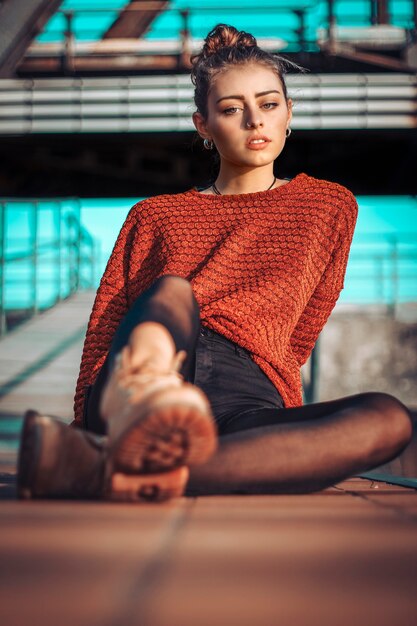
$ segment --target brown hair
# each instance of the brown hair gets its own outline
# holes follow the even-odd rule
[[[276,54],[267,52],[259,47],[254,36],[244,31],[239,31],[234,27],[220,22],[206,36],[203,47],[200,53],[191,56],[191,62],[192,66],[191,75],[192,82],[195,86],[194,95],[194,101],[197,109],[206,120],[208,115],[207,101],[210,88],[214,77],[231,65],[245,64],[250,62],[261,64],[273,70],[278,76],[282,84],[285,99],[288,100],[288,95],[284,75],[289,67],[302,70],[303,68]]]

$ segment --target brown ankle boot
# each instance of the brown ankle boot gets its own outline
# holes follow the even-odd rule
[[[103,419],[107,421],[109,440],[109,454],[114,472],[133,473],[152,473],[165,472],[185,465],[189,466],[203,463],[213,454],[217,446],[217,436],[216,427],[209,402],[203,391],[191,383],[185,382],[179,372],[185,352],[181,351],[173,357],[172,362],[167,364],[165,371],[157,370],[150,365],[144,365],[139,369],[131,367],[129,347],[125,347],[119,355],[102,396],[100,410]]]
[[[107,461],[106,437],[100,436],[71,427],[60,421],[28,409],[24,418],[18,460],[17,489],[18,497],[23,499],[38,498],[61,498],[94,499],[101,498],[108,492],[111,479],[109,465]]]

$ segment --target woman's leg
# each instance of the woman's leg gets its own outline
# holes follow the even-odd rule
[[[100,400],[107,394],[109,402],[106,407],[111,432],[108,437],[99,437],[65,425],[58,421],[31,411],[26,415],[19,453],[18,487],[20,497],[106,497],[123,500],[159,500],[182,495],[189,474],[187,464],[204,462],[213,451],[216,443],[215,430],[208,401],[202,392],[179,377],[176,351],[187,351],[187,361],[181,364],[185,375],[193,366],[194,349],[200,323],[198,305],[188,281],[175,276],[165,276],[156,281],[135,303],[122,322],[114,339],[105,371],[94,386],[88,407],[100,418]],[[126,368],[121,363],[114,367],[115,358],[121,351],[124,358],[128,353]],[[115,437],[113,427],[117,422],[123,427]],[[139,464],[141,470],[148,473],[136,474]],[[98,425],[88,422],[91,430]],[[129,476],[124,471],[136,472]]]
[[[205,395],[197,386],[185,381],[179,370],[187,370],[191,365],[200,322],[198,306],[190,284],[180,277],[167,275],[159,279],[137,300],[118,328],[110,352],[109,375],[102,392],[99,403],[100,416],[107,424],[109,459],[115,471],[125,473],[155,473],[171,470],[182,465],[193,465],[205,462],[214,451],[217,443],[216,430],[209,401]],[[188,357],[188,364],[184,362],[184,357]]]
[[[138,298],[122,321],[113,339],[109,355],[89,393],[86,410],[86,428],[102,435],[106,432],[106,425],[100,414],[100,402],[103,391],[114,365],[115,358],[125,346],[130,345],[133,364],[138,367],[144,364],[158,368],[170,363],[175,353],[184,349],[187,355],[180,371],[185,380],[190,380],[194,369],[195,350],[200,324],[200,316],[199,307],[189,282],[180,277],[168,275],[159,278]]]
[[[412,432],[410,414],[406,407],[392,395],[376,392],[369,392],[330,401],[288,409],[261,409],[244,413],[245,429],[224,434],[220,437],[218,450],[205,464],[191,470],[187,491],[188,495],[231,493],[305,493],[323,489],[348,477],[368,470],[389,461],[400,453],[410,441]],[[255,427],[257,418],[266,425]]]
[[[137,299],[121,323],[114,337],[110,351],[110,368],[116,356],[128,343],[132,349],[133,365],[140,365],[144,362],[149,360],[158,364],[163,363],[168,356],[172,357],[174,353],[184,349],[188,354],[181,371],[187,378],[193,366],[193,356],[200,326],[200,317],[199,306],[189,282],[181,277],[170,275],[166,275],[157,279],[148,290]]]

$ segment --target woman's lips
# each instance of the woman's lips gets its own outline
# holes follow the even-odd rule
[[[262,140],[264,141],[254,142],[249,142],[246,144],[248,149],[255,150],[262,150],[266,148],[269,145],[270,141],[268,140]]]
[[[264,150],[269,144],[271,140],[266,137],[253,137],[248,139],[246,143],[246,147],[250,150]]]

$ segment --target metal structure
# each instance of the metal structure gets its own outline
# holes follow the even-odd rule
[[[169,5],[169,1],[157,0],[150,1],[146,0],[131,0],[119,11],[116,19],[106,31],[103,36],[103,39],[138,38],[142,36],[148,30],[155,18],[167,9]]]
[[[5,334],[9,328],[9,319],[17,314],[18,318],[26,319],[55,304],[81,289],[94,288],[95,264],[97,253],[94,240],[88,231],[81,225],[79,217],[79,201],[75,199],[71,201],[57,199],[50,201],[48,215],[42,215],[42,201],[35,199],[20,200],[9,199],[0,201],[0,336]],[[18,227],[11,219],[17,207],[23,218]]]
[[[244,29],[254,29],[261,46],[279,52],[302,54],[323,52],[326,56],[357,61],[387,70],[410,71],[417,69],[414,51],[417,44],[416,26],[417,0],[404,0],[400,7],[385,0],[352,0],[346,13],[347,3],[334,0],[268,3],[251,6],[233,4],[217,5],[202,3],[188,5],[158,1],[132,0],[122,6],[113,4],[67,7],[57,11],[57,18],[44,39],[35,41],[29,46],[18,70],[21,75],[40,73],[46,75],[74,75],[85,73],[101,74],[164,71],[172,72],[190,69],[190,54],[201,47],[202,38],[216,22],[242,23]],[[109,25],[102,30],[96,25],[101,20],[110,20]]]
[[[406,234],[391,233],[355,235],[349,258],[346,281],[346,286],[340,299],[352,304],[363,305],[361,304],[384,306],[394,315],[399,304],[417,300],[417,232],[412,231]]]
[[[40,33],[50,17],[54,14],[61,4],[63,0],[13,0],[0,3],[0,77],[8,77],[13,75],[16,67],[22,59],[28,47],[34,38]]]
[[[0,135],[22,135],[36,133],[131,133],[169,131],[195,131],[191,118],[193,109],[193,88],[188,76],[179,74],[174,76],[74,79],[5,80],[0,82]],[[340,74],[308,75],[288,75],[288,90],[295,102],[293,127],[303,129],[415,129],[417,125],[417,76],[408,74]]]

